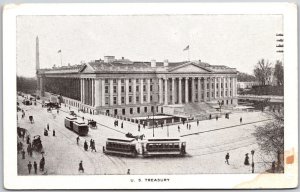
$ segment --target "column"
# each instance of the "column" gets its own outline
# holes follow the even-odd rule
[[[101,79],[101,92],[102,106],[105,106],[105,79]]]
[[[217,94],[217,77],[215,77],[214,80],[214,99],[218,98],[217,97],[216,92]]]
[[[91,84],[92,92],[91,96],[93,96],[91,98],[92,102],[92,106],[96,105],[95,104],[95,85],[94,87],[95,83],[95,80],[93,79],[91,79]]]
[[[181,77],[177,78],[179,79],[178,82],[178,103],[181,104],[182,104],[182,83],[181,85],[182,78]]]
[[[136,104],[136,79],[132,79],[132,83],[133,81],[132,85],[133,97],[133,104]]]
[[[222,78],[220,77],[218,78],[219,84],[219,88],[218,86],[219,90],[218,89],[219,92],[219,98],[221,98],[221,86]]]
[[[110,100],[109,104],[110,102],[110,106],[113,106],[113,79],[109,79],[109,87],[110,93],[109,91],[110,95],[110,99],[108,100]]]
[[[159,102],[160,104],[163,103],[163,91],[162,80],[163,79],[159,78]]]
[[[172,104],[175,104],[175,80],[176,79],[172,78],[172,86],[171,84],[172,88]]]
[[[223,80],[223,98],[225,98],[225,94],[226,86],[225,85],[226,81],[226,77],[224,77]]]
[[[231,89],[232,85],[230,87],[231,81],[231,77],[229,77],[227,78],[228,82],[227,85],[228,83],[228,90],[227,88],[228,96],[229,97],[231,97],[230,92],[231,90],[231,94],[232,93]]]
[[[147,79],[147,102],[150,103],[150,79]],[[153,88],[153,87],[152,86],[152,88]]]
[[[84,93],[83,89],[84,91],[83,79],[80,79],[81,87],[81,103],[84,103],[84,98],[83,95],[84,97]]]
[[[129,103],[129,79],[125,79],[125,104],[128,105]]]
[[[142,105],[144,101],[143,92],[143,79],[140,79],[140,102]]]
[[[117,82],[117,101],[118,105],[121,105],[121,79],[118,79]]]
[[[211,100],[212,96],[211,98],[212,94],[211,96],[212,88],[212,79],[210,76],[209,81],[209,101],[211,101]]]
[[[188,92],[188,78],[185,78],[185,103],[186,103],[190,102],[188,100],[188,95],[189,97]]]
[[[204,81],[204,94],[203,92],[204,96],[204,102],[208,101],[207,100],[207,79],[205,76]]]
[[[100,106],[101,97],[100,92],[100,80],[98,79],[93,80],[95,81],[95,104],[96,108],[98,106]]]
[[[237,83],[236,85],[237,81],[237,79],[236,76],[233,80],[234,87],[233,85],[234,93],[235,98],[237,95]]]
[[[192,102],[195,102],[195,79],[196,78],[192,77],[192,92],[191,90],[192,98]]]
[[[165,86],[164,87],[165,97],[164,104],[167,105],[168,105],[168,85],[167,87],[168,82],[168,78],[165,78],[164,81]]]
[[[198,77],[198,102],[201,102],[201,79],[202,78]]]

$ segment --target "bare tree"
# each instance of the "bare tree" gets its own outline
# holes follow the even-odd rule
[[[265,59],[261,59],[261,61],[260,59],[255,67],[254,72],[255,77],[261,82],[261,85],[266,85],[266,81],[268,80],[271,75],[271,63],[268,63],[270,62],[263,60]]]
[[[257,126],[255,131],[253,134],[255,137],[259,146],[261,151],[262,151],[272,159],[272,161],[277,161],[277,167],[278,171],[283,169],[283,167],[281,167],[281,157],[284,152],[284,113],[282,109],[280,112],[276,112],[270,114],[273,120],[261,126]]]
[[[279,86],[283,85],[284,79],[284,73],[283,66],[281,61],[277,60],[275,66],[274,76],[276,77],[277,81],[277,85],[281,85]]]

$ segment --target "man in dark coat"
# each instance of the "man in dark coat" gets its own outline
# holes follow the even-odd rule
[[[227,153],[225,157],[225,161],[226,159],[225,164],[226,162],[229,166],[229,156],[230,158],[229,153]]]
[[[35,160],[33,165],[35,174],[37,174],[37,164]]]
[[[22,152],[22,159],[25,159],[25,152],[23,148],[21,154]]]
[[[247,152],[245,155],[245,158],[244,165],[250,165],[249,162],[249,157]]]
[[[88,149],[88,145],[86,141],[84,143],[84,150],[87,151]]]
[[[32,165],[30,161],[29,160],[28,166],[27,164],[29,173],[30,175],[31,171]]]
[[[53,128],[53,136],[55,136],[55,130]]]
[[[81,160],[79,164],[79,169],[78,169],[80,173],[81,170],[83,174],[84,172],[84,170],[83,165]]]
[[[121,128],[123,128],[123,121],[121,124]]]
[[[242,117],[240,117],[240,125],[242,122]]]
[[[80,141],[79,135],[76,139],[77,143],[78,146],[79,143],[79,139]]]

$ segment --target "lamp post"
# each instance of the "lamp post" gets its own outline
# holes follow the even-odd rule
[[[156,108],[156,104],[154,102],[153,109],[153,139],[155,135],[154,134],[154,115]]]
[[[252,160],[252,173],[254,173],[254,163],[253,158],[255,151],[253,150],[251,150]]]

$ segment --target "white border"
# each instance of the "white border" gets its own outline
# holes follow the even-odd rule
[[[284,50],[285,94],[285,149],[289,150],[293,148],[296,154],[298,150],[298,110],[298,87],[297,44],[297,8],[295,4],[287,3],[174,3],[157,3],[139,4],[127,3],[125,4],[120,3],[116,4],[32,4],[10,5],[5,6],[3,17],[3,91],[4,148],[3,150],[4,156],[4,187],[8,189],[167,189],[225,188],[232,188],[244,182],[250,181],[256,177],[256,174],[215,174],[211,175],[207,174],[191,175],[172,175],[140,176],[136,175],[126,176],[114,176],[110,175],[100,176],[34,176],[30,177],[22,176],[17,176],[17,171],[16,142],[15,122],[16,112],[16,46],[16,16],[21,15],[136,15],[159,14],[280,14],[284,15],[284,30],[285,46]],[[297,187],[297,179],[298,169],[295,162],[294,169],[296,166],[296,172],[289,172],[287,169],[285,174],[276,175],[276,178],[284,182],[281,187]],[[165,183],[153,182],[130,182],[130,179],[137,179],[139,178],[169,178],[170,182]],[[266,183],[257,182],[249,186],[254,188],[259,187],[271,187]],[[274,183],[274,187],[279,187],[282,185]],[[289,180],[291,177],[296,179]]]

